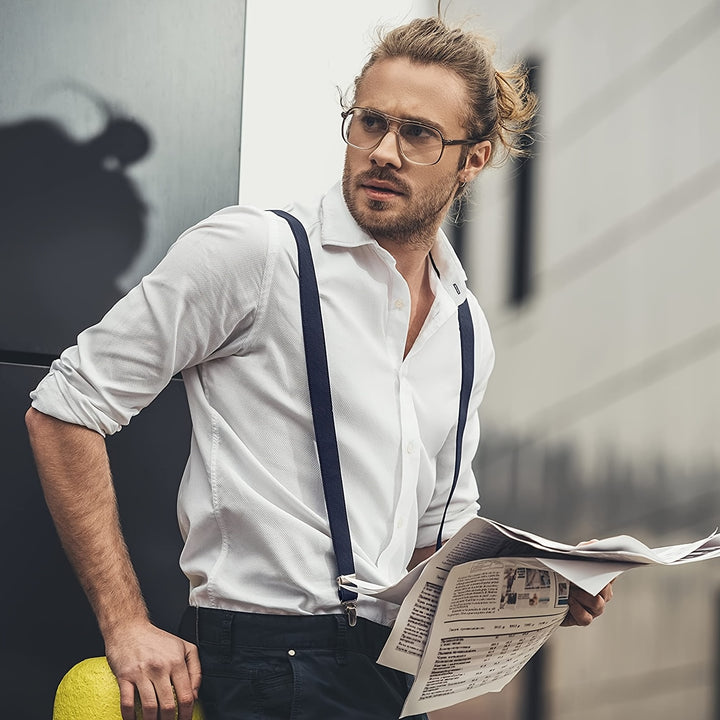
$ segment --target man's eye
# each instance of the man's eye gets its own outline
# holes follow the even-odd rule
[[[364,113],[360,118],[362,127],[365,131],[374,133],[379,132],[386,132],[387,124],[383,117],[372,113]]]
[[[409,140],[429,140],[437,137],[437,133],[433,129],[423,125],[412,123],[405,123],[401,129],[402,136]]]

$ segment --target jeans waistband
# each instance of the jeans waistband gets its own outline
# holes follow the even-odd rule
[[[344,614],[321,615],[278,615],[242,612],[202,607],[188,607],[183,618],[183,636],[198,642],[235,647],[275,648],[279,649],[302,648],[336,650],[340,644],[347,650],[362,652],[377,658],[389,636],[390,628],[363,618],[358,618],[355,627],[349,627]]]

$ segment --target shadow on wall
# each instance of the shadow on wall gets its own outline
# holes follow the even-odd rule
[[[96,136],[85,142],[73,140],[58,123],[45,119],[30,119],[0,128],[0,351],[56,354],[74,342],[78,332],[99,320],[121,295],[115,281],[139,251],[144,238],[146,206],[125,168],[147,156],[151,147],[149,131],[135,121],[107,114],[106,127]]]
[[[0,603],[4,623],[0,637],[0,674],[7,689],[2,716],[26,718],[51,718],[54,690],[67,669],[83,658],[103,654],[103,644],[89,606],[61,548],[39,486],[23,420],[29,401],[28,395],[47,371],[43,366],[74,341],[78,332],[98,320],[122,294],[115,282],[135,258],[145,239],[146,205],[126,169],[150,154],[150,134],[141,124],[106,112],[105,127],[88,141],[76,141],[58,123],[42,118],[0,125],[0,432],[3,445],[3,478],[6,491],[0,506],[0,547],[6,549],[3,574],[7,581]],[[173,503],[189,447],[190,423],[183,383],[173,382],[127,429],[108,440],[123,527],[138,576],[155,624],[173,631],[187,602],[187,582],[176,563],[182,546]]]

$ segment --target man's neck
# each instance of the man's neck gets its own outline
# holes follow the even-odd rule
[[[390,253],[395,260],[397,269],[404,278],[411,290],[417,288],[426,272],[427,260],[431,246],[412,245],[392,243],[387,241],[379,240],[378,244]]]
[[[439,227],[426,231],[422,236],[404,237],[400,238],[392,237],[375,237],[379,245],[394,257],[397,269],[405,279],[411,289],[418,287],[418,282],[425,274],[428,256],[435,243]]]

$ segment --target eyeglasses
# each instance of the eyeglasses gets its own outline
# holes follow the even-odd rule
[[[436,128],[414,121],[394,117],[373,109],[361,107],[353,107],[342,113],[342,137],[347,144],[360,150],[375,150],[389,131],[395,132],[398,138],[400,152],[405,159],[412,163],[420,165],[432,165],[438,163],[442,156],[445,146],[458,145],[474,145],[482,140],[476,139],[446,140]],[[394,130],[392,124],[397,126]]]

